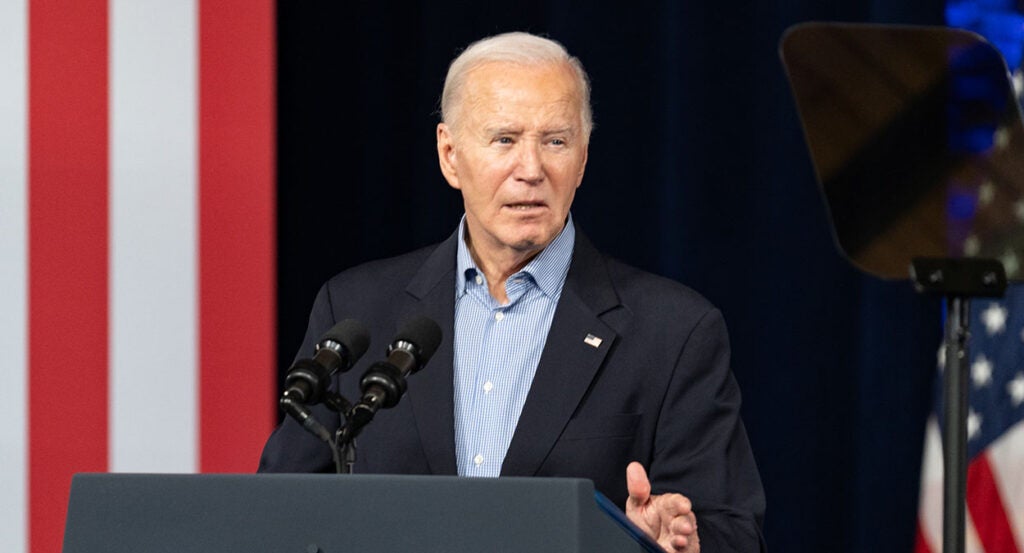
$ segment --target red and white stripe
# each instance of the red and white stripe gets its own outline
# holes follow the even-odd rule
[[[25,417],[27,401],[27,331],[27,237],[27,146],[26,142],[27,92],[27,0],[0,1],[0,56],[0,353],[0,398],[7,420],[0,424],[0,486],[4,491],[0,496],[0,551],[25,552],[27,525],[27,423]]]
[[[970,462],[968,467],[965,553],[1024,553],[1024,423],[1019,423],[1004,434]],[[940,432],[936,420],[932,416],[927,425],[921,485],[918,534],[914,553],[942,553],[942,539],[943,466]]]
[[[0,552],[59,552],[70,479],[77,472],[252,472],[273,421],[274,359],[274,6],[272,0],[7,0],[0,3],[0,171],[0,351],[4,352],[0,403],[10,415],[0,435]]]

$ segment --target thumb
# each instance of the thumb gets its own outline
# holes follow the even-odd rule
[[[646,472],[642,465],[638,462],[633,461],[629,464],[626,471],[627,489],[629,497],[627,501],[627,509],[632,508],[638,508],[644,506],[650,498],[651,488]]]

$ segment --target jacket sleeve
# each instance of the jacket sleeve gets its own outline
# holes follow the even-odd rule
[[[762,533],[765,499],[759,475],[740,415],[740,391],[731,371],[728,336],[724,321],[718,309],[711,309],[700,319],[681,349],[659,416],[649,474],[653,493],[677,492],[687,495],[694,507],[702,550],[717,553],[731,552],[746,553],[766,550]]]

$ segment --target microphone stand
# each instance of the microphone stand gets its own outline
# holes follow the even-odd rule
[[[352,474],[355,460],[354,443],[339,443],[338,437],[340,432],[340,429],[333,439],[327,441],[332,451],[332,456],[334,461],[337,474]],[[351,409],[351,403],[341,395],[335,392],[329,391],[325,393],[324,403],[327,407],[338,414],[342,417],[342,429],[347,425],[347,414]]]
[[[356,455],[354,437],[350,439],[344,436],[344,432],[349,426],[349,414],[353,407],[349,401],[336,392],[328,391],[325,395],[324,402],[327,407],[340,415],[343,423],[333,438],[326,441],[331,448],[337,474],[353,474]]]
[[[354,438],[343,438],[343,431],[349,427],[348,420],[349,413],[353,410],[351,403],[338,393],[331,391],[326,391],[322,402],[332,411],[338,413],[343,420],[341,427],[334,437],[312,415],[306,405],[293,400],[286,393],[279,402],[282,409],[296,420],[308,431],[323,441],[330,447],[337,474],[352,474],[355,461],[355,449]]]
[[[338,430],[335,435],[334,441],[340,449],[345,461],[344,473],[339,464],[338,473],[353,474],[353,469],[356,459],[356,446],[355,439],[362,429],[373,417],[373,413],[368,410],[366,406],[361,403],[353,406],[350,403],[343,413],[344,423]]]
[[[376,401],[368,402],[364,401],[354,405],[338,393],[331,391],[324,392],[323,403],[332,411],[339,414],[341,425],[333,436],[313,416],[305,404],[295,401],[286,393],[279,402],[282,408],[308,431],[323,441],[330,447],[337,474],[353,474],[356,460],[356,447],[355,438],[360,432],[373,418],[377,410],[382,407],[390,407],[386,400],[378,397]],[[399,373],[396,377],[402,384],[393,384],[395,395],[400,396],[399,389],[405,391],[404,378]]]
[[[287,390],[280,400],[281,406],[306,429],[328,444],[331,449],[338,474],[353,474],[356,460],[356,436],[374,417],[378,410],[394,407],[406,391],[406,376],[424,365],[441,341],[441,330],[433,320],[421,318],[408,323],[388,349],[388,360],[376,363],[367,370],[360,382],[363,398],[354,405],[336,392],[328,390],[323,394],[323,403],[331,410],[339,414],[341,424],[333,437],[312,415],[306,406],[292,400]],[[406,339],[405,335],[415,337]]]
[[[350,426],[346,425],[339,429],[336,434],[335,441],[339,445],[344,458],[344,468],[340,463],[338,466],[338,474],[354,474],[354,466],[356,459],[356,446],[354,433],[350,431]]]

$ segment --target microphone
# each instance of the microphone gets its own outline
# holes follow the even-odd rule
[[[358,359],[366,352],[370,340],[368,331],[360,322],[351,319],[347,319],[338,323],[322,336],[316,347],[316,353],[312,359],[307,358],[296,361],[290,369],[285,381],[285,390],[280,401],[283,407],[286,403],[313,404],[321,402],[328,387],[330,378],[336,373],[349,370]]]
[[[440,344],[443,334],[437,323],[427,317],[420,317],[407,322],[387,349],[387,360],[375,363],[363,375],[360,384],[364,396],[353,408],[348,422],[353,436],[358,433],[359,429],[370,421],[379,409],[394,407],[399,401],[407,388],[406,377],[423,368]]]

